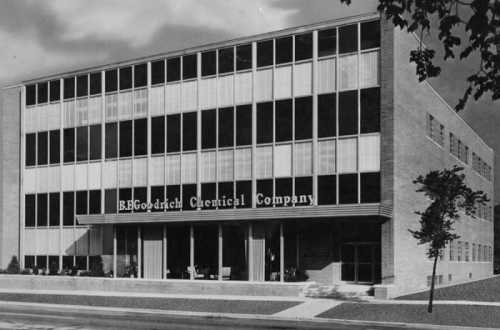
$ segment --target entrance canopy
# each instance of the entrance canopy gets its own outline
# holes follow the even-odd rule
[[[201,222],[208,221],[226,221],[280,219],[316,218],[335,217],[377,217],[388,218],[392,216],[392,207],[388,205],[377,203],[371,204],[349,204],[343,205],[283,208],[278,207],[274,208],[259,208],[237,209],[186,211],[161,212],[141,213],[106,214],[94,215],[77,215],[77,220],[79,224],[84,225],[142,223],[161,223],[191,221]]]

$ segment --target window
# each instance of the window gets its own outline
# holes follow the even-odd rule
[[[339,135],[346,135],[357,134],[358,128],[357,130],[358,125],[357,116],[358,111],[357,106],[357,91],[348,91],[346,92],[341,92],[339,95],[339,110],[338,115]]]
[[[167,152],[176,152],[180,151],[180,117],[179,113],[174,115],[168,115],[167,118]]]
[[[336,204],[336,175],[319,175],[318,178],[318,205]]]
[[[236,68],[238,71],[241,70],[251,69],[252,67],[252,47],[251,43],[246,45],[240,45],[236,47]]]
[[[146,203],[147,203],[147,188],[145,187],[135,187],[133,191],[134,196],[133,194],[134,201],[137,200],[139,201],[140,208],[138,209],[134,209],[134,212],[146,212],[147,210],[142,208],[142,205]]]
[[[84,127],[78,127],[77,130],[77,138],[76,147],[77,161],[84,161],[88,160],[88,127],[86,126]]]
[[[468,262],[469,260],[469,242],[465,242],[465,261]]]
[[[90,147],[89,158],[91,160],[96,160],[101,159],[101,125],[100,124],[96,125],[90,126],[90,135],[89,140],[90,138],[89,147]]]
[[[107,93],[109,92],[113,92],[117,90],[118,82],[118,74],[117,69],[112,69],[114,70],[109,70],[105,72],[105,89]]]
[[[34,84],[32,85],[30,85],[26,86],[26,106],[35,105],[37,100],[36,97],[36,85]]]
[[[47,256],[43,255],[37,255],[36,257],[37,267],[42,268],[47,268]]]
[[[357,25],[351,25],[347,26],[339,27],[339,53],[347,53],[354,52],[358,50]]]
[[[368,49],[378,47],[380,46],[380,25],[379,21],[374,21],[370,22],[361,23],[361,50]]]
[[[88,94],[88,75],[77,76],[77,97],[81,97],[89,95]]]
[[[295,195],[297,196],[306,195],[312,195],[312,177],[296,177],[295,180]],[[310,205],[310,203],[307,199],[306,202],[301,203],[299,202],[295,205]]]
[[[92,190],[90,191],[89,192],[89,214],[100,214],[101,212],[101,191],[99,190]]]
[[[159,203],[163,203],[165,200],[164,193],[165,195],[165,187],[163,186],[152,186],[151,189],[151,201],[154,205],[157,201]],[[152,212],[162,212],[163,210],[164,209],[153,207]]]
[[[208,200],[216,200],[216,183],[202,183],[201,186],[201,199],[205,201]],[[203,205],[202,209],[212,209],[216,207],[216,205],[212,205],[207,206]]]
[[[219,182],[218,186],[218,190],[219,200],[223,201],[229,199],[233,199],[234,197],[234,186],[233,182]],[[234,206],[231,202],[230,204],[232,205],[227,205],[226,203],[225,207],[222,203],[219,207],[220,208],[233,208]]]
[[[202,126],[201,130],[202,134],[202,149],[212,148],[216,148],[216,133],[217,135],[216,126],[216,110],[205,110],[201,112],[202,120]]]
[[[134,155],[136,156],[145,155],[147,152],[147,120],[145,119],[138,119],[134,120]]]
[[[206,76],[215,75],[216,73],[216,51],[214,50],[215,51],[210,51],[202,53],[201,58],[202,56],[202,76]]]
[[[380,132],[380,88],[371,88],[369,89],[362,89],[360,97],[361,107],[360,113],[361,118],[360,119],[361,133]]]
[[[25,161],[26,166],[32,166],[36,165],[36,133],[35,133],[26,134]]]
[[[117,212],[117,190],[115,189],[108,189],[106,190],[105,191],[105,207],[104,212],[107,214],[113,214]]]
[[[380,177],[380,173],[379,172],[375,173],[361,173],[360,177],[361,183],[360,181],[361,197],[361,203],[375,203],[380,202],[381,196]]]
[[[462,261],[462,241],[458,241],[457,244],[457,261]]]
[[[269,66],[274,64],[273,60],[274,56],[273,45],[273,40],[268,40],[266,41],[262,41],[257,43],[257,66],[260,67]]]
[[[257,195],[261,195],[258,197],[260,197],[257,201],[257,207],[272,207],[272,205],[266,205],[262,203],[266,197],[272,198],[273,196],[273,180],[271,179],[266,179],[264,180],[257,180],[256,185],[257,183]]]
[[[63,269],[71,269],[74,265],[74,257],[72,256],[63,256]]]
[[[135,88],[147,86],[147,64],[143,63],[144,64],[139,64],[134,66],[134,86]]]
[[[54,80],[50,81],[49,90],[50,88],[50,102],[59,101],[60,99],[60,80]]]
[[[427,124],[426,122],[427,135],[437,143],[442,146],[444,145],[444,126],[434,117],[430,114],[427,114]],[[450,151],[451,153],[452,144],[456,142],[455,141],[451,139],[451,134],[450,137]]]
[[[106,123],[105,130],[105,155],[106,159],[114,158],[118,157],[117,156],[118,136],[117,123]]]
[[[218,69],[220,74],[228,72],[233,72],[234,70],[234,48],[232,47],[228,47],[230,48],[219,49],[218,58],[218,62],[219,66]]]
[[[189,55],[183,56],[183,66],[182,64],[183,70],[183,79],[187,79],[196,78],[197,76],[197,55],[195,54],[191,54],[193,55]]]
[[[128,188],[121,188],[118,193],[119,197],[119,201],[127,203],[127,201],[132,200],[132,189]],[[118,210],[119,213],[131,213],[131,210],[123,209],[125,210]]]
[[[52,226],[59,226],[60,222],[60,195],[57,191],[57,193],[50,193],[49,196],[49,225]]]
[[[195,210],[196,208],[196,202],[194,206],[191,205],[191,200],[192,198],[197,196],[197,193],[196,188],[197,190],[196,184],[186,184],[182,185],[182,209],[185,210]]]
[[[151,83],[152,85],[159,84],[163,84],[165,81],[165,61],[163,60],[158,60],[160,61],[155,61],[151,63]]]
[[[74,192],[64,192],[63,195],[63,225],[66,226],[70,226],[74,224]]]
[[[279,178],[275,180],[275,196],[278,197],[287,196],[291,196],[292,194],[292,178]],[[280,203],[278,198],[275,206],[285,206],[283,202],[283,198]]]
[[[296,35],[295,38],[295,61],[305,60],[308,59],[312,58],[312,33],[306,33],[308,34]]]
[[[454,261],[455,249],[455,245],[453,241],[450,241],[449,244],[449,261]]]
[[[236,143],[238,146],[243,145],[248,145],[252,144],[252,105],[242,105],[236,107]]]
[[[165,153],[165,119],[164,115],[159,117],[153,117],[151,120],[151,154]]]
[[[102,92],[102,87],[101,72],[90,73],[90,95],[94,95],[101,94]]]
[[[287,99],[289,100],[284,100],[276,101],[276,142],[292,140],[292,99]]]
[[[167,82],[172,82],[180,80],[180,58],[179,57],[175,58],[167,59]]]
[[[25,255],[24,260],[24,267],[29,269],[33,269],[35,266],[35,256],[29,255]]]
[[[130,157],[132,154],[132,121],[130,120],[128,121],[123,121],[119,123],[119,156],[122,157]]]
[[[38,98],[38,104],[42,104],[47,102],[48,100],[48,82],[44,82],[42,83],[38,83],[37,86],[38,91],[38,95],[37,100]]]
[[[87,191],[77,191],[76,194],[76,214],[79,215],[85,215],[88,213],[87,200]]]
[[[336,136],[336,97],[335,92],[331,94],[318,95],[318,138]]]
[[[304,139],[308,139],[312,138],[312,97],[303,97],[295,99],[295,139],[298,140]]]
[[[124,67],[119,69],[119,86],[120,90],[124,90],[131,89],[132,87],[132,67],[128,66],[130,67]]]
[[[180,202],[180,186],[178,185],[168,185],[166,189],[166,196],[169,204],[173,202],[178,203],[176,202]],[[166,210],[168,211],[175,211],[179,209],[176,206],[175,208],[170,208]]]
[[[50,164],[58,164],[60,161],[60,131],[58,130],[51,130],[49,134],[50,154]]]
[[[36,214],[35,203],[36,205],[35,195],[33,194],[28,194],[30,195],[25,195],[25,227],[34,227],[35,225],[36,217],[35,219]]]
[[[240,205],[237,206],[237,208],[248,208],[252,207],[252,196],[253,198],[252,189],[252,181],[237,181],[236,184],[236,198],[239,198],[241,201]]]
[[[269,143],[273,142],[273,125],[274,121],[273,116],[273,102],[267,102],[265,103],[261,103],[257,104],[257,143]]]
[[[340,204],[348,204],[357,203],[358,199],[357,184],[357,174],[343,174],[339,176],[339,200]]]
[[[336,53],[336,29],[334,28],[335,29],[323,30],[318,32],[318,56],[320,57],[324,56],[333,55]]]
[[[37,164],[40,165],[46,165],[48,161],[48,156],[47,152],[48,146],[48,133],[46,132],[40,132],[38,133],[37,142]]]
[[[292,61],[292,49],[293,41],[292,36],[288,36],[290,37],[285,37],[276,39],[276,58],[275,60],[276,64],[286,63]]]
[[[218,129],[219,135],[219,147],[227,147],[235,145],[233,140],[234,136],[234,107],[229,108],[225,108],[219,109],[219,124]]]
[[[74,162],[75,160],[75,129],[73,128],[68,128],[63,130],[63,148],[64,146],[63,155],[63,159],[65,163],[70,162]]]
[[[197,148],[197,112],[191,112],[189,113],[183,113],[183,125],[182,129],[183,135],[183,151],[194,150]]]
[[[64,99],[69,99],[74,98],[75,94],[75,77],[64,78]]]

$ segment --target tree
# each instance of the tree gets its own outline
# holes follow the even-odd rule
[[[419,244],[428,244],[427,255],[430,259],[433,259],[433,266],[428,308],[428,312],[432,314],[432,307],[434,292],[436,269],[438,258],[447,244],[452,241],[461,237],[454,233],[453,225],[459,217],[459,211],[463,211],[466,215],[474,217],[476,206],[480,204],[485,204],[488,200],[487,195],[482,191],[474,191],[464,183],[465,175],[461,172],[464,168],[455,166],[451,169],[447,169],[431,171],[424,176],[418,176],[412,183],[419,185],[417,192],[422,192],[431,202],[424,212],[414,212],[420,216],[420,228],[417,230],[409,230],[413,237],[417,239]]]
[[[411,33],[417,33],[420,41],[417,49],[412,50],[410,54],[410,62],[416,63],[416,73],[420,81],[440,75],[441,67],[434,65],[435,50],[424,45],[424,38],[430,34],[432,20],[438,18],[438,37],[444,49],[444,60],[455,58],[457,53],[461,60],[477,54],[480,60],[479,69],[467,78],[467,87],[464,94],[455,107],[457,111],[463,109],[471,94],[476,101],[485,93],[489,92],[493,101],[500,99],[500,0],[379,0],[378,11],[395,25]],[[342,3],[350,4],[352,0],[341,0]],[[464,46],[459,51],[455,49],[459,46]]]

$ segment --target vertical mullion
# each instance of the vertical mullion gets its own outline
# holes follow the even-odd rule
[[[336,65],[335,73],[336,77],[335,78],[336,82],[335,83],[335,123],[336,127],[335,138],[335,176],[336,186],[335,184],[336,193],[335,191],[336,199],[335,204],[339,204],[339,175],[340,177],[338,162],[339,164],[339,149],[338,151],[339,143],[339,127],[340,129],[339,120],[339,99],[340,89],[339,82],[340,84],[339,75],[339,66],[340,68],[339,61],[339,29],[335,27],[336,33],[336,54],[335,67]]]

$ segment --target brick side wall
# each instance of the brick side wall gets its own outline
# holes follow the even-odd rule
[[[10,88],[0,92],[0,268],[6,268],[14,255],[19,257],[19,193],[20,184],[19,180],[20,134],[20,101],[21,95],[20,88]]]

